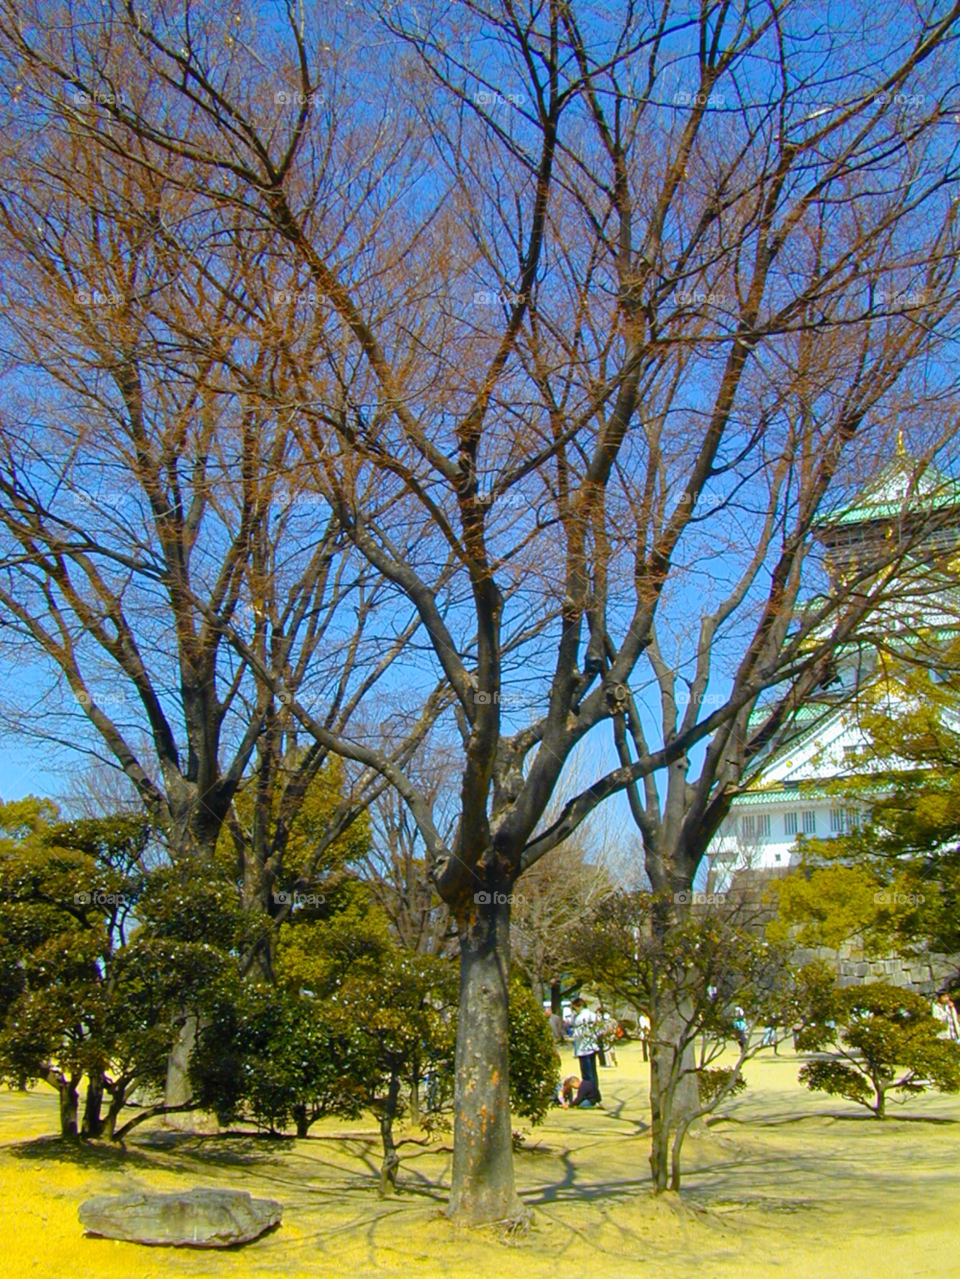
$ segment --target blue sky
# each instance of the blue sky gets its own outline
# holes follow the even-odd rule
[[[52,746],[34,746],[21,739],[12,744],[8,740],[0,744],[0,796],[14,799],[26,793],[56,794],[63,784],[56,767],[56,754]],[[717,555],[706,570],[700,565],[688,576],[693,585],[678,588],[669,604],[680,620],[712,589],[719,589],[718,580],[734,573],[734,557]],[[882,70],[882,65],[866,66],[862,47],[841,40],[833,47],[834,76],[858,75],[860,88],[867,92]],[[709,402],[716,371],[705,358],[682,398],[681,412],[692,419]],[[809,38],[823,14],[833,13],[835,32],[839,32],[845,11],[842,6],[798,5],[797,40]],[[0,676],[0,690],[20,699],[25,686],[43,683],[35,667],[15,665]],[[760,58],[751,61],[752,79],[742,85],[745,92],[752,90],[755,96],[747,100],[762,100],[766,95],[770,74]],[[677,110],[670,95],[690,80],[683,61],[677,60],[675,76],[664,86],[669,98],[662,109],[667,123],[674,121]],[[613,762],[608,731],[598,735],[586,758],[605,770]],[[823,89],[811,96],[798,92],[791,106],[792,115],[802,117],[811,108],[819,108],[823,101]],[[546,670],[527,666],[517,677],[524,685],[536,681],[541,693]],[[869,20],[879,28],[895,13],[894,7],[881,5],[870,11]],[[492,287],[497,281],[486,279],[460,281],[467,297],[474,288]],[[502,79],[496,66],[488,73],[484,66],[485,79],[500,85]],[[431,197],[440,184],[434,188],[428,179],[420,188],[421,198]],[[720,128],[728,108],[718,102],[716,109],[716,128]],[[943,146],[945,155],[956,146],[944,133]],[[528,606],[530,600],[519,598],[518,610]],[[734,433],[729,444],[733,450],[739,438]],[[415,676],[424,678],[423,662]],[[510,92],[510,85],[503,81],[503,92]],[[677,37],[678,54],[683,40]]]

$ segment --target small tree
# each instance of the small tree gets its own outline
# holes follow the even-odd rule
[[[866,954],[956,953],[960,948],[960,724],[960,638],[944,644],[937,632],[917,636],[908,656],[886,654],[881,674],[863,693],[856,721],[864,739],[858,749],[857,773],[831,784],[839,803],[851,803],[866,811],[867,821],[844,834],[827,840],[802,841],[803,866],[778,884],[780,918],[802,944],[838,946],[855,938]]]
[[[663,900],[646,892],[616,893],[577,934],[578,971],[651,1018],[651,1041],[660,1051],[651,1054],[651,1173],[657,1192],[680,1190],[682,1145],[691,1126],[745,1087],[741,1067],[764,1047],[752,1037],[757,1023],[786,1024],[792,1020],[795,979],[783,948],[768,942],[742,904],[727,906],[721,895],[708,897],[677,925],[665,933],[653,925]],[[676,1114],[674,1102],[683,1084],[692,1075],[698,1086],[698,1105]],[[714,1064],[734,1039],[741,1044],[732,1068]],[[747,1032],[739,1038],[734,1023],[736,1006],[745,1008]],[[664,1005],[673,1011],[665,1032],[658,1013]]]
[[[846,1098],[869,1109],[877,1119],[885,1118],[887,1093],[901,1093],[903,1101],[932,1087],[942,1092],[960,1092],[960,1045],[938,1038],[942,1026],[931,1014],[928,1001],[916,993],[877,983],[835,991],[827,1007],[822,1004],[814,1024],[805,1025],[797,1035],[798,1050],[830,1053],[827,1058],[806,1063],[798,1076],[809,1088]],[[828,1010],[832,1015],[826,1020],[823,1014]]]
[[[366,1096],[358,1078],[362,1056],[337,1026],[332,1026],[316,998],[287,992],[259,982],[240,981],[235,973],[212,991],[190,1065],[191,1081],[199,1104],[213,1110],[222,1126],[248,1116],[273,1134],[294,1123],[298,1137],[306,1137],[312,1123],[328,1113],[353,1118],[362,1111]]]
[[[378,1119],[383,1150],[380,1178],[381,1193],[388,1194],[396,1188],[400,1159],[393,1127],[409,1104],[415,1084],[429,1069],[434,1081],[430,1104],[438,1109],[451,1099],[456,1036],[457,981],[455,968],[448,960],[389,948],[376,967],[359,962],[332,998],[338,1023],[358,1042],[365,1064],[360,1080],[366,1106]]]
[[[113,986],[113,957],[125,944],[130,914],[145,877],[142,862],[146,833],[143,823],[126,817],[68,823],[59,822],[55,805],[32,798],[0,808],[0,1078],[18,1085],[42,1078],[59,1092],[62,1136],[78,1136],[78,1087],[85,1073],[90,1079],[83,1134],[97,1137],[101,1131],[100,1108],[115,1028],[113,1013],[120,999]]]
[[[360,891],[341,913],[327,921],[306,921],[290,929],[279,951],[278,974],[281,985],[291,992],[309,992],[317,1004],[319,1017],[350,1046],[340,1068],[350,1075],[351,1098],[358,1098],[360,1107],[371,1111],[378,1120],[383,1148],[380,1181],[383,1194],[396,1188],[400,1160],[393,1126],[409,1105],[428,1069],[438,1085],[430,1101],[436,1108],[449,1100],[455,1047],[457,985],[455,968],[447,959],[397,948],[391,937],[385,916]]]

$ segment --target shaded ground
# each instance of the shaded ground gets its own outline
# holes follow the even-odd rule
[[[389,1201],[377,1196],[378,1141],[373,1126],[318,1125],[304,1142],[239,1134],[191,1135],[145,1126],[135,1132],[126,1152],[96,1147],[73,1148],[48,1137],[56,1128],[56,1097],[45,1086],[30,1094],[0,1093],[0,1193],[4,1222],[0,1273],[12,1279],[40,1275],[61,1279],[150,1279],[169,1276],[351,1277],[476,1276],[516,1279],[602,1279],[629,1275],[807,1279],[899,1279],[914,1276],[960,1277],[960,1098],[934,1096],[913,1101],[885,1124],[798,1086],[794,1055],[750,1064],[749,1089],[707,1133],[688,1141],[686,1186],[681,1207],[652,1197],[647,1188],[646,1087],[638,1049],[621,1050],[619,1068],[600,1072],[606,1108],[592,1112],[554,1111],[517,1157],[518,1180],[535,1222],[527,1237],[504,1241],[490,1232],[455,1232],[440,1214],[449,1182],[451,1152],[441,1144],[403,1146],[402,1194]],[[184,1189],[197,1185],[244,1189],[284,1203],[284,1222],[278,1231],[243,1249],[219,1253],[148,1248],[83,1237],[77,1218],[78,1204],[95,1193]]]

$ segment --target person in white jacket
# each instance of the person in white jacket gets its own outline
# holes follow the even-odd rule
[[[939,1037],[955,1041],[960,1041],[960,1021],[955,1007],[948,993],[942,992],[932,1005],[932,1015],[943,1024],[943,1028],[939,1033]]]
[[[579,1062],[581,1077],[594,1083],[597,1088],[597,1101],[599,1101],[599,1082],[597,1066],[599,1019],[582,998],[578,996],[570,1003],[575,1015],[573,1022],[574,1054]]]

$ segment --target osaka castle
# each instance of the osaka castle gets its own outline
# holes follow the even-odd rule
[[[880,680],[878,634],[888,652],[920,651],[928,658],[960,632],[960,486],[930,465],[922,469],[906,453],[900,440],[894,461],[849,505],[821,519],[814,530],[833,591],[864,566],[878,561],[897,542],[910,545],[897,583],[872,627],[873,641],[868,636],[836,654],[834,677],[818,696],[797,712],[787,744],[772,748],[754,763],[733,803],[731,812],[707,851],[708,883],[713,891],[725,891],[739,871],[782,873],[798,861],[797,836],[824,838],[846,833],[863,821],[866,813],[839,800],[835,782],[858,775],[857,762],[868,742],[858,725],[857,694]]]

